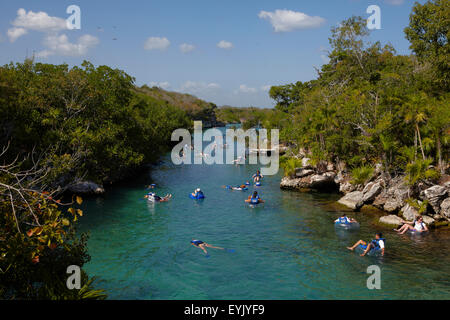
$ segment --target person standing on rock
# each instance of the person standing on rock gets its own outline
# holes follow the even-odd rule
[[[409,230],[421,233],[426,231],[427,233],[428,229],[426,225],[423,221],[423,217],[419,215],[413,222],[408,222],[404,220],[403,221],[404,224],[399,228],[393,230],[401,234],[403,234]]]

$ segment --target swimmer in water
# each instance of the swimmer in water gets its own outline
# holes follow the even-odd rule
[[[405,223],[398,229],[394,229],[394,231],[398,232],[399,234],[403,234],[409,230],[412,230],[420,233],[428,231],[428,229],[426,225],[423,221],[423,217],[420,215],[416,217],[416,219],[412,222],[408,222],[404,220],[401,222]]]
[[[154,202],[165,202],[170,200],[172,196],[171,194],[167,194],[165,197],[161,197],[153,193],[150,193],[146,195],[145,194],[144,198],[148,199],[150,198],[154,200]]]
[[[384,256],[385,250],[385,239],[383,238],[381,233],[376,233],[375,237],[376,238],[368,243],[362,240],[357,241],[352,247],[348,247],[346,248],[352,251],[358,246],[361,245],[364,252],[359,256],[364,256],[372,249],[377,249],[381,250],[381,255]]]
[[[254,180],[254,182],[260,182],[263,177],[263,175],[259,172],[261,171],[257,170],[256,175],[255,173],[252,177]]]
[[[206,249],[206,247],[211,248],[219,249],[223,250],[226,248],[224,248],[213,246],[207,243],[200,240],[192,240],[191,243],[193,246],[199,248],[203,250],[206,255],[208,255],[208,253]]]
[[[244,183],[243,185],[235,186],[237,187],[227,186],[223,186],[223,188],[225,188],[233,190],[241,191],[247,189],[247,187]]]
[[[249,199],[245,200],[246,203],[255,204],[264,203],[264,202],[259,196],[257,192],[258,191],[254,191],[252,195],[247,198]]]
[[[191,194],[193,197],[204,196],[203,191],[200,190],[202,189],[198,188],[192,193]]]
[[[352,218],[348,218],[346,214],[344,213],[342,216],[335,220],[335,223],[339,223],[338,222],[342,224],[346,224],[357,223],[357,221],[356,220]]]

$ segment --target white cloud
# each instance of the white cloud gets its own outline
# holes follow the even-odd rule
[[[263,85],[261,88],[261,90],[266,92],[269,91],[272,86],[273,85]]]
[[[393,5],[402,5],[404,2],[404,0],[385,0],[386,3]]]
[[[12,21],[13,28],[10,28],[7,32],[9,38],[11,42],[15,41],[20,37],[28,33],[28,29],[29,30],[44,32],[57,32],[67,28],[65,20],[61,18],[57,17],[53,17],[49,16],[46,12],[34,12],[30,10],[28,13],[24,8],[20,8],[17,12],[17,16],[13,22]]]
[[[144,48],[146,50],[165,50],[170,46],[170,42],[165,36],[164,38],[158,37],[150,37],[145,41]]]
[[[188,53],[194,50],[195,48],[195,46],[190,44],[184,43],[180,45],[180,49],[182,53]]]
[[[199,93],[207,91],[215,90],[220,88],[219,84],[213,82],[209,83],[192,81],[186,81],[186,82],[182,84],[180,89],[178,91],[184,92],[195,93]]]
[[[225,49],[232,49],[234,47],[232,43],[224,40],[221,40],[217,45],[218,48]]]
[[[39,12],[27,11],[21,7],[17,12],[17,16],[13,22],[11,23],[13,27],[7,30],[7,34],[10,41],[13,42],[30,31],[36,31],[46,33],[42,43],[46,48],[38,53],[37,56],[43,58],[53,55],[72,56],[81,56],[86,54],[89,48],[96,46],[99,42],[99,39],[88,34],[79,37],[76,43],[71,43],[66,34],[60,34],[60,31],[67,29],[66,20],[62,18],[49,16],[46,12]]]
[[[26,29],[22,28],[17,28],[16,27],[8,29],[7,34],[10,41],[10,42],[14,42],[20,37],[28,33],[28,32]]]
[[[80,37],[76,43],[71,43],[66,35],[62,34],[63,35],[47,35],[44,39],[44,44],[48,49],[42,51],[37,54],[38,57],[45,58],[52,55],[73,56],[81,56],[86,54],[89,48],[93,47],[99,43],[98,38],[87,34]]]
[[[257,91],[257,89],[256,88],[248,87],[247,85],[243,84],[242,83],[239,87],[239,89],[234,92],[237,93],[256,93]]]
[[[167,90],[171,86],[169,82],[165,81],[166,82],[151,82],[149,83],[150,87],[157,87]]]
[[[317,16],[309,16],[304,13],[285,9],[283,10],[278,9],[273,12],[261,11],[258,15],[259,18],[267,20],[271,23],[273,27],[275,32],[287,32],[299,29],[304,29],[315,28],[319,27],[325,23],[325,19],[321,17]]]

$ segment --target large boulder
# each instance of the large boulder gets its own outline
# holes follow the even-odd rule
[[[68,190],[71,192],[81,194],[102,194],[106,192],[102,186],[90,181],[78,181],[68,187]]]
[[[401,199],[395,198],[387,198],[386,202],[384,203],[383,210],[387,211],[388,212],[397,212],[404,204],[404,203]]]
[[[300,178],[296,178],[284,177],[280,184],[280,188],[285,189],[314,189],[320,191],[324,191],[336,188],[336,183],[335,185],[334,179],[336,174],[333,172],[327,172],[323,174],[318,174],[308,175]]]
[[[411,221],[415,220],[418,215],[419,217],[419,213],[417,209],[413,207],[408,204],[406,204],[402,209],[402,214],[406,221]],[[431,217],[426,215],[422,215],[423,219],[423,222],[428,225],[432,225],[435,223],[435,219]]]
[[[363,199],[363,193],[360,191],[354,191],[347,194],[338,201],[340,203],[354,210],[358,210],[362,207],[364,203],[362,199]]]
[[[442,202],[440,206],[440,215],[444,216],[445,218],[450,219],[450,197],[449,197],[442,201]]]
[[[306,176],[314,174],[315,171],[313,169],[301,168],[296,168],[295,171],[295,175],[297,178],[301,178]]]
[[[440,205],[441,203],[445,198],[447,194],[447,188],[443,186],[436,185],[424,190],[423,195],[423,199],[428,201],[435,213],[439,213],[440,209]]]
[[[408,204],[406,204],[401,210],[402,214],[405,219],[405,220],[412,221],[416,218],[419,214],[417,209]]]
[[[375,198],[374,203],[375,206],[378,206],[382,205],[382,209],[388,212],[396,212],[400,209],[406,205],[406,200],[409,196],[410,187],[405,184],[403,177],[398,177],[391,180],[388,188],[377,197]]]
[[[339,191],[342,193],[346,194],[352,192],[356,190],[356,186],[347,181],[348,182],[343,182],[339,184]]]
[[[394,215],[387,215],[389,216],[384,216],[380,217],[379,222],[385,224],[395,226],[397,226],[403,223],[403,219],[398,216]]]
[[[366,203],[372,202],[375,198],[376,196],[380,194],[383,188],[382,187],[380,182],[377,182],[375,183],[372,182],[366,185],[366,186],[363,190],[363,202]]]
[[[433,225],[435,222],[437,220],[429,216],[425,215],[423,217],[423,222],[429,226]]]

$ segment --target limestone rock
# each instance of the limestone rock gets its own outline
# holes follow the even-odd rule
[[[295,171],[295,176],[299,178],[306,177],[304,176],[312,175],[314,172],[315,171],[311,169],[301,168],[297,168]]]
[[[360,191],[354,191],[347,194],[338,201],[340,203],[354,210],[356,210],[360,209],[363,205],[363,193]]]
[[[434,186],[429,188],[424,191],[424,197],[426,201],[427,199],[429,203],[435,212],[435,213],[439,213],[440,209],[440,205],[441,203],[445,198],[447,194],[447,188],[446,188],[442,186],[436,185]]]
[[[375,198],[376,196],[380,194],[383,188],[379,182],[374,183],[370,182],[372,183],[367,184],[363,191],[362,192],[364,193],[363,200],[364,203],[372,202]]]
[[[449,197],[442,201],[442,202],[440,206],[440,215],[441,215],[447,218],[450,218],[450,197]]]
[[[402,219],[396,215],[387,215],[389,216],[384,216],[380,217],[379,222],[385,224],[394,226],[398,226],[398,225],[402,224],[403,220],[402,222],[403,219]]]

